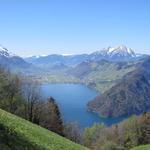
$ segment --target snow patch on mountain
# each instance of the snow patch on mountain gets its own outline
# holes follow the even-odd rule
[[[106,57],[106,56],[109,57],[115,57],[113,56],[120,57],[136,57],[136,55],[134,51],[130,48],[125,47],[127,46],[122,45],[121,46],[113,47],[111,47],[105,48],[99,51],[92,53],[92,54],[96,55],[100,55]]]
[[[18,56],[12,53],[7,49],[1,45],[0,46],[0,56],[9,57],[15,57],[13,56],[17,57]]]

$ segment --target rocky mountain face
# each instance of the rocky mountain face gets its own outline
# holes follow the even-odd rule
[[[118,61],[122,60],[120,61],[130,60],[136,58],[136,54],[135,53],[131,48],[127,48],[126,46],[122,45],[120,46],[112,48],[114,47],[112,47],[104,48],[103,50],[95,52],[91,54],[91,59],[95,60],[99,60],[99,58],[101,58],[114,61]]]
[[[100,115],[102,116],[109,117],[117,117],[126,115],[137,114],[146,111],[149,107],[150,109],[150,57],[149,57],[144,60],[140,61],[138,65],[137,64],[137,69],[125,75],[121,81],[110,89],[102,94],[96,97],[95,99],[88,103],[88,106],[89,110],[96,112]]]

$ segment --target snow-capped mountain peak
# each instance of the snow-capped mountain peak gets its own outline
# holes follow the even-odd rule
[[[105,50],[109,53],[110,53],[114,51],[115,49],[116,48],[108,47],[109,48]]]
[[[16,55],[12,53],[6,48],[1,45],[0,46],[0,56],[9,57],[11,57],[16,56]]]
[[[135,57],[136,55],[134,51],[130,48],[127,47],[123,45],[113,48],[109,47],[111,48],[108,48],[108,52],[110,55],[114,55],[118,54],[119,55],[126,56]]]
[[[124,56],[127,57],[125,56],[131,57],[135,57],[136,55],[134,51],[130,48],[127,47],[123,45],[115,47],[109,47],[106,49],[104,49],[109,56],[113,56],[116,55],[120,56]]]
[[[92,57],[93,61],[94,59],[98,59],[97,60],[101,58],[111,60],[126,60],[131,59],[136,57],[136,53],[130,48],[127,47],[123,45],[120,46],[112,47],[105,48],[99,51],[97,51],[93,53],[92,52]]]
[[[10,55],[7,49],[0,45],[0,55],[7,57],[11,56]]]

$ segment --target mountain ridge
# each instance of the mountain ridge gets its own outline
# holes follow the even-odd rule
[[[147,68],[150,68],[150,56],[143,61],[141,61],[138,65],[137,69],[126,74],[119,83],[118,83],[102,94],[98,96],[88,103],[88,106],[89,110],[96,112],[100,115],[107,117],[117,117],[126,115],[137,114],[145,111],[150,108],[150,70]]]
[[[47,62],[48,61],[53,63],[58,62],[64,63],[66,65],[70,66],[74,66],[84,61],[91,60],[100,61],[98,60],[104,59],[114,61],[125,61],[137,59],[144,56],[145,55],[140,54],[136,54],[132,49],[127,47],[123,45],[115,47],[114,48],[112,47],[105,48],[99,51],[93,52],[89,54],[78,54],[68,55],[54,54],[43,56],[40,57],[39,55],[38,57],[34,56],[25,58],[26,61],[37,65],[40,64],[46,64]]]

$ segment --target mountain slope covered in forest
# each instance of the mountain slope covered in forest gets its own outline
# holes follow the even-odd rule
[[[88,106],[90,110],[96,112],[101,115],[107,117],[116,117],[126,115],[137,114],[145,111],[150,108],[150,69],[149,71],[150,65],[150,57],[149,57],[143,61],[138,65],[137,69],[125,75],[122,80],[110,89],[102,94],[98,96],[92,101],[88,103]]]
[[[32,63],[36,65],[41,65],[39,66],[47,65],[45,66],[57,63],[61,63],[66,65],[69,66],[75,66],[79,64],[84,61],[99,61],[103,59],[111,61],[125,61],[138,59],[139,58],[144,56],[142,55],[136,54],[132,49],[127,47],[123,45],[120,46],[112,47],[105,48],[94,52],[89,54],[72,54],[70,55],[52,54],[44,56],[33,56],[25,58],[26,61]]]

